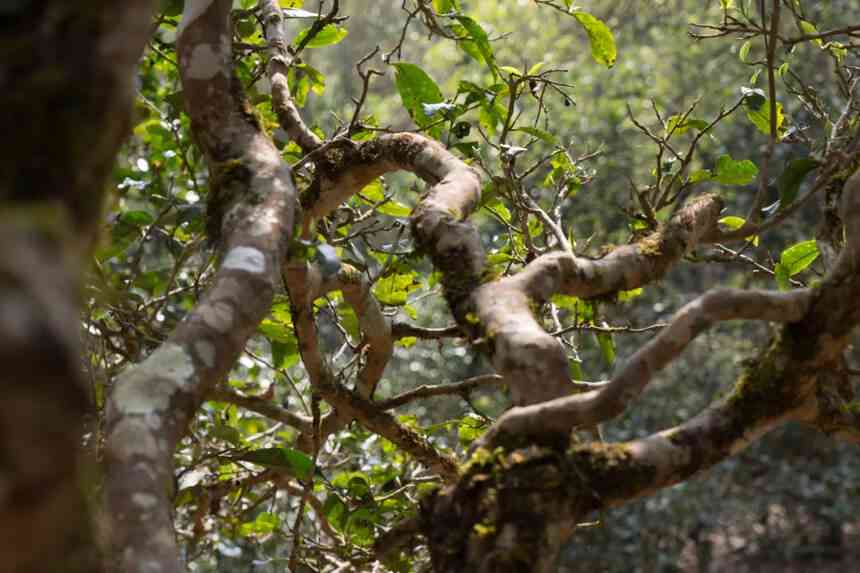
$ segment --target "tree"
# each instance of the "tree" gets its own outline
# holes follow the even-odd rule
[[[74,274],[62,269],[58,237],[90,237],[99,212],[87,201],[101,182],[126,125],[128,71],[143,42],[147,18],[99,6],[99,27],[59,3],[10,15],[35,55],[70,41],[58,28],[122,51],[114,60],[89,47],[79,53],[87,84],[52,143],[58,181],[36,194],[42,165],[14,159],[41,156],[17,141],[4,162],[4,201],[25,203],[28,222],[51,206],[46,260],[22,261],[33,240],[9,241],[11,277],[33,268],[61,273],[42,290],[20,278],[0,300],[10,306],[34,292],[24,324],[47,324],[44,309],[58,319],[3,350],[26,364],[45,385],[22,386],[14,370],[5,387],[19,390],[4,410],[4,452],[26,442],[44,443],[58,463],[64,512],[82,516],[81,501],[69,484],[80,430],[104,464],[102,524],[109,537],[111,567],[120,571],[182,571],[186,561],[205,571],[256,541],[294,570],[368,569],[379,560],[392,570],[414,570],[430,559],[436,571],[553,571],[560,548],[591,515],[677,484],[732,456],[771,430],[793,420],[849,442],[859,442],[858,410],[845,353],[858,319],[860,105],[853,64],[858,26],[815,27],[813,13],[796,2],[721,2],[716,20],[692,27],[694,38],[740,37],[740,62],[756,69],[750,85],[707,117],[695,103],[668,117],[655,103],[652,123],[630,112],[630,121],[657,151],[648,182],[632,183],[625,213],[628,243],[588,257],[569,229],[569,201],[592,176],[587,164],[597,154],[569,145],[558,119],[576,95],[552,62],[508,66],[498,56],[493,35],[456,0],[405,2],[399,43],[380,57],[394,72],[395,89],[416,131],[383,128],[367,110],[376,76],[377,50],[358,60],[355,104],[327,132],[309,123],[302,104],[326,83],[307,51],[338,43],[348,33],[338,1],[316,14],[300,2],[188,0],[163,2],[150,50],[141,66],[134,142],[115,174],[120,184],[108,239],[96,250],[83,325],[90,385],[101,414],[87,421],[84,395],[59,383],[77,377],[69,296]],[[698,335],[720,322],[739,319],[779,324],[723,397],[675,427],[630,442],[602,442],[597,427],[621,414]],[[607,363],[615,361],[615,334],[632,329],[604,323],[604,307],[635,296],[683,262],[713,262],[727,255],[769,274],[778,290],[713,288],[683,307],[603,382],[585,382],[575,333],[592,333]],[[380,382],[393,359],[420,341],[454,338],[486,357],[489,368],[461,382],[408,388],[383,398]],[[400,59],[417,26],[456,47],[480,70],[447,95],[420,66]],[[513,406],[491,422],[480,407],[434,428],[395,410],[437,395],[471,396],[493,385],[506,388]],[[569,3],[537,0],[534,7],[570,20],[597,65],[614,66],[617,43],[605,21]],[[820,223],[770,265],[743,252],[815,202],[822,204]],[[65,95],[78,79],[63,71],[48,92],[39,73],[32,76],[34,96],[10,99],[20,114],[21,141],[30,141],[44,110],[28,104]],[[733,159],[714,136],[736,115],[765,143],[758,161]],[[835,81],[820,91],[801,75],[800,49],[833,65]],[[35,404],[76,404],[44,437]],[[396,171],[413,172],[427,187],[410,208]],[[432,320],[440,287],[454,324]],[[12,465],[23,490],[37,480],[23,462]],[[46,331],[62,361],[40,361]],[[75,539],[85,570],[96,568],[86,540]],[[49,531],[38,503],[30,502],[34,531]],[[69,19],[67,27],[37,27],[57,14]],[[823,275],[810,281],[805,274],[816,260]],[[0,514],[6,530],[15,520],[14,508]],[[58,64],[34,58],[29,72]],[[74,118],[79,108],[111,112]],[[75,221],[70,229],[55,230],[62,216]],[[63,184],[69,171],[83,175],[74,185]],[[751,200],[731,188],[754,186]],[[20,561],[32,569],[36,546]],[[17,322],[3,319],[3,332],[14,333]],[[78,520],[55,537],[82,530]],[[505,409],[498,395],[481,403]],[[116,82],[99,91],[105,73]],[[14,435],[19,423],[33,434]]]
[[[5,2],[0,9],[0,44],[4,53],[0,67],[2,125],[6,136],[0,167],[0,199],[3,208],[0,302],[0,335],[4,363],[0,404],[0,548],[4,570],[24,573],[32,571],[98,571],[85,503],[76,485],[77,457],[88,401],[87,386],[80,364],[77,287],[82,256],[92,245],[104,199],[104,189],[119,147],[129,130],[133,70],[149,36],[150,7],[146,1],[121,2],[89,2],[80,7],[66,2]]]

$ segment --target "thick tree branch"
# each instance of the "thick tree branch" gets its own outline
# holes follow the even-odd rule
[[[288,82],[288,73],[293,60],[287,49],[289,42],[285,33],[283,13],[277,0],[260,0],[258,5],[264,25],[265,36],[269,46],[268,74],[271,87],[272,105],[281,126],[292,140],[296,142],[305,153],[309,153],[322,145],[321,139],[309,129],[303,120],[290,93]]]
[[[515,405],[535,404],[569,394],[572,388],[567,359],[561,345],[538,324],[532,308],[559,292],[587,298],[638,287],[662,276],[669,267],[700,242],[716,234],[721,201],[714,195],[704,195],[680,211],[665,227],[635,244],[616,249],[600,260],[584,259],[563,251],[542,256],[513,277],[490,281],[476,229],[465,220],[479,199],[480,183],[474,171],[436,143],[414,134],[387,135],[361,145],[344,146],[316,162],[320,173],[303,201],[310,217],[321,218],[380,174],[401,169],[414,172],[431,185],[412,213],[412,229],[417,245],[427,252],[441,274],[446,297],[459,327],[488,352],[496,369],[507,379]]]
[[[494,366],[508,380],[515,405],[535,404],[570,394],[572,387],[567,356],[558,341],[544,330],[534,317],[533,308],[558,293],[587,298],[640,287],[659,278],[686,253],[716,229],[716,223],[722,203],[715,195],[705,195],[686,206],[663,228],[634,244],[617,248],[601,259],[587,259],[564,252],[554,252],[538,258],[516,275],[483,285],[475,293],[476,314],[484,330]]]
[[[106,459],[108,472],[106,490],[117,569],[126,573],[158,570],[165,573],[182,571],[173,534],[171,491],[174,449],[205,396],[230,370],[270,305],[292,228],[295,193],[290,170],[258,124],[231,69],[230,0],[188,0],[178,32],[177,49],[184,93],[194,135],[206,157],[210,173],[210,227],[220,235],[221,265],[208,292],[163,344],[141,363],[123,372],[108,398]]]
[[[804,316],[811,297],[809,290],[800,290],[784,293],[720,289],[709,292],[682,308],[660,334],[638,350],[606,385],[598,389],[537,404],[511,409],[497,421],[493,429],[484,436],[481,443],[492,447],[501,437],[520,436],[536,437],[546,434],[562,434],[576,427],[592,426],[620,415],[632,401],[639,396],[655,375],[678,356],[694,338],[717,322],[739,319],[787,322],[798,320]]]
[[[860,208],[860,175],[854,174],[843,190],[842,216],[846,218],[846,248],[819,288],[780,293],[723,290],[710,292],[682,310],[654,341],[642,348],[606,388],[584,395],[550,402],[546,411],[538,405],[515,409],[503,417],[495,432],[507,434],[506,445],[533,444],[513,451],[477,449],[457,487],[424,501],[422,529],[428,537],[436,571],[492,571],[507,564],[509,570],[552,571],[554,564],[552,557],[529,562],[518,560],[518,555],[553,555],[591,510],[619,505],[682,481],[737,453],[769,431],[789,420],[804,422],[843,439],[858,441],[858,415],[853,389],[840,363],[853,328],[860,322],[860,305],[855,294],[860,290]],[[730,318],[754,318],[788,322],[743,372],[728,395],[682,425],[639,440],[618,444],[590,443],[564,450],[536,447],[528,437],[544,433],[554,404],[600,401],[601,393],[608,404],[622,404],[641,390],[643,380],[679,353],[696,334],[714,322]],[[440,523],[457,523],[454,528],[442,529]],[[589,424],[600,420],[596,418],[579,422]],[[562,415],[555,420],[566,426]],[[596,404],[582,409],[598,410]],[[575,407],[567,415],[577,416]]]
[[[0,16],[0,110],[0,124],[3,134],[0,164],[0,355],[4,365],[0,380],[0,569],[20,573],[94,573],[102,569],[89,518],[84,488],[91,490],[94,480],[82,480],[78,474],[85,415],[92,414],[89,391],[82,375],[80,356],[80,269],[96,243],[115,155],[130,129],[135,68],[150,32],[151,0],[131,0],[123,3],[100,1],[83,3],[49,0],[39,2],[4,2]]]

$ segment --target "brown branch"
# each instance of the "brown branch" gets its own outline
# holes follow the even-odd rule
[[[295,414],[268,399],[260,397],[243,396],[226,388],[216,388],[208,393],[207,399],[232,404],[293,427],[302,432],[311,432],[312,420],[308,417]]]
[[[423,385],[390,398],[376,403],[377,407],[384,410],[392,409],[416,400],[430,397],[457,394],[465,396],[475,389],[482,386],[501,383],[505,380],[500,375],[483,375],[464,380],[458,383],[439,385]]]
[[[860,25],[853,25],[814,34],[803,34],[805,35],[789,38],[781,38],[781,41],[788,46],[803,42],[818,40],[822,40],[840,35],[846,35],[852,37],[857,37],[860,30]]]
[[[465,220],[478,201],[480,182],[475,172],[435,142],[414,134],[393,134],[365,143],[341,147],[337,157],[325,157],[316,163],[320,173],[304,200],[308,215],[316,219],[324,216],[375,178],[387,172],[401,169],[414,172],[432,186],[413,211],[412,228],[417,245],[427,253],[441,272],[445,295],[459,327],[490,354],[494,365],[510,385],[514,402],[519,405],[539,402],[567,395],[571,388],[567,358],[558,342],[541,327],[532,314],[532,302],[541,302],[558,292],[584,297],[592,297],[638,287],[662,276],[666,270],[699,242],[715,233],[721,202],[713,195],[702,196],[680,211],[665,227],[637,244],[619,248],[603,259],[593,260],[576,257],[568,252],[557,252],[539,257],[514,277],[487,282],[483,250],[476,229]]]
[[[292,63],[292,58],[287,49],[289,42],[286,37],[283,14],[278,0],[260,0],[259,9],[264,26],[265,36],[268,42],[268,72],[272,98],[272,105],[281,126],[306,154],[322,146],[322,140],[305,124],[297,107],[290,93],[288,82],[288,73]]]
[[[709,292],[683,307],[656,337],[636,352],[610,381],[598,389],[533,405],[511,409],[502,416],[477,446],[492,445],[500,438],[509,435],[537,436],[568,433],[572,428],[593,426],[621,414],[630,402],[640,395],[656,374],[679,355],[694,338],[717,322],[739,319],[767,320],[773,322],[788,322],[798,320],[804,316],[811,298],[809,290],[797,290],[785,293],[720,289]]]
[[[225,377],[268,310],[292,230],[295,193],[289,168],[258,124],[231,69],[230,0],[188,0],[178,32],[177,49],[185,99],[195,137],[208,162],[210,174],[210,210],[216,214],[210,225],[220,233],[221,262],[210,289],[170,336],[145,361],[126,370],[117,380],[107,401],[106,494],[118,570],[141,573],[156,566],[164,573],[177,573],[183,570],[174,540],[169,485],[173,480],[173,452],[197,409],[213,387]]]
[[[117,152],[128,135],[132,117],[135,69],[150,33],[153,3],[148,0],[86,2],[46,0],[36,3],[2,3],[3,46],[14,47],[14,57],[0,58],[0,105],[4,137],[0,163],[0,355],[4,367],[0,377],[0,532],[1,570],[22,573],[53,571],[97,573],[104,570],[94,539],[88,499],[97,486],[79,470],[97,462],[82,447],[85,420],[93,417],[91,389],[82,371],[80,308],[84,298],[80,273],[96,244]],[[94,447],[98,438],[87,440]]]
[[[438,451],[431,443],[415,432],[399,424],[395,418],[358,394],[347,389],[338,383],[320,351],[314,321],[312,304],[316,293],[320,292],[323,281],[318,270],[303,263],[293,263],[288,268],[285,277],[292,305],[293,321],[301,355],[314,390],[338,411],[342,418],[330,417],[328,424],[335,425],[354,419],[370,430],[388,439],[449,482],[457,477],[457,465],[453,460]],[[324,436],[329,427],[320,429],[320,437]]]
[[[634,244],[617,248],[601,259],[587,259],[563,252],[554,252],[537,258],[516,275],[485,284],[475,292],[475,314],[491,340],[493,349],[492,360],[494,367],[508,380],[514,404],[519,406],[538,403],[568,395],[572,387],[567,356],[561,344],[541,326],[533,315],[533,304],[545,301],[558,292],[584,298],[600,296],[640,287],[659,278],[686,253],[714,231],[722,202],[714,195],[704,195],[683,208],[665,227]]]
[[[322,284],[319,292],[314,294],[315,299],[329,292],[340,289],[345,300],[353,309],[358,320],[358,325],[363,337],[363,352],[366,362],[359,372],[356,389],[363,398],[370,399],[393,353],[393,343],[392,328],[387,318],[383,315],[381,307],[372,293],[370,283],[362,272],[348,265],[343,265],[336,276]]]
[[[454,338],[461,337],[462,333],[459,327],[455,325],[442,328],[430,328],[414,326],[404,322],[396,322],[391,325],[392,332],[392,336],[397,339],[412,337],[424,340],[440,340],[446,338]]]

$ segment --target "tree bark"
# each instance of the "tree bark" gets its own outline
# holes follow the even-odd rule
[[[0,150],[0,355],[3,366],[0,381],[0,569],[17,573],[62,571],[71,573],[102,570],[88,516],[86,494],[92,495],[94,483],[80,473],[83,420],[92,408],[81,372],[79,345],[79,283],[83,257],[97,236],[105,190],[118,148],[129,131],[134,70],[151,28],[151,0],[69,2],[52,0],[41,2],[5,2],[0,9],[0,124],[3,135]]]

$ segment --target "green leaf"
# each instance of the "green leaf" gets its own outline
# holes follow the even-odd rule
[[[546,131],[534,127],[526,126],[524,127],[516,128],[515,132],[518,131],[526,133],[541,140],[553,145],[556,145],[558,142],[557,138],[552,134]]]
[[[285,324],[267,319],[262,321],[257,330],[264,336],[271,341],[285,343],[289,343],[294,340],[294,335],[290,323]]]
[[[121,222],[135,226],[140,227],[152,224],[154,222],[154,218],[147,212],[137,210],[139,211],[128,211],[121,214],[120,219]]]
[[[272,447],[253,450],[231,458],[234,461],[244,461],[270,468],[287,469],[292,475],[301,480],[309,479],[313,475],[314,463],[310,457],[300,451],[288,448],[278,447]]]
[[[817,35],[819,32],[817,28],[813,23],[806,20],[800,19],[799,22],[799,26],[804,34],[805,35]],[[814,41],[819,47],[823,46],[823,40],[819,38],[814,40]]]
[[[244,537],[256,535],[266,535],[272,533],[279,527],[280,523],[278,516],[268,512],[261,512],[253,522],[247,522],[242,524],[239,529],[239,534]]]
[[[756,90],[755,94],[751,95],[746,98],[746,113],[747,117],[756,127],[761,132],[770,136],[770,104],[768,98],[764,97],[757,93],[761,90]],[[784,111],[782,104],[778,102],[776,104],[776,126],[777,136],[781,137],[783,131],[785,118]]]
[[[399,62],[394,64],[395,70],[395,83],[401,98],[402,103],[413,119],[419,126],[423,127],[430,124],[433,120],[425,113],[422,104],[442,102],[444,98],[438,86],[426,72],[415,64]]]
[[[242,18],[235,21],[236,30],[240,37],[245,38],[249,38],[255,34],[258,30],[257,26],[255,21],[249,18]]]
[[[748,59],[749,53],[752,46],[752,40],[747,40],[741,47],[739,51],[739,57],[740,61],[746,63]]]
[[[727,216],[719,219],[719,223],[726,226],[732,230],[736,230],[742,227],[745,223],[745,219],[741,217],[737,216]]]
[[[690,174],[689,178],[689,182],[694,184],[699,182],[711,180],[713,177],[712,171],[705,169],[701,170],[698,170]]]
[[[491,70],[495,77],[496,71],[495,57],[486,31],[473,19],[467,16],[455,16],[456,20],[460,23],[468,37],[466,41],[461,40],[459,43],[468,54],[474,58],[476,54],[467,50],[466,46],[471,40],[474,48],[480,56],[479,61],[483,61]]]
[[[499,71],[503,72],[519,77],[523,75],[521,70],[518,69],[511,66],[499,66]]]
[[[345,521],[348,514],[348,508],[341,498],[337,495],[333,493],[328,495],[323,505],[323,513],[334,528],[342,531],[345,525]]]
[[[238,429],[225,423],[220,422],[215,424],[212,430],[212,436],[230,443],[235,446],[241,446],[242,442],[242,439]]]
[[[460,11],[459,0],[433,0],[433,7],[435,11],[439,14],[446,14],[451,12]]]
[[[713,172],[714,180],[718,183],[725,185],[745,185],[754,181],[758,174],[758,169],[752,161],[748,160],[735,161],[729,155],[725,154],[719,157],[716,167]]]
[[[350,513],[346,521],[345,532],[349,537],[351,542],[363,546],[368,546],[372,544],[374,540],[374,525],[376,521],[374,513],[366,507],[362,507]]]
[[[393,200],[389,200],[381,205],[376,210],[378,212],[389,216],[403,218],[411,216],[412,209],[409,207]]]
[[[464,447],[468,447],[478,438],[483,434],[486,429],[486,423],[475,415],[469,414],[462,418],[458,425],[458,437],[460,444]]]
[[[277,340],[269,339],[273,366],[283,369],[293,367],[300,359],[297,342],[294,337],[287,342],[282,342]]]
[[[816,260],[819,255],[819,251],[815,240],[808,240],[796,244],[789,247],[782,252],[780,259],[780,263],[785,269],[789,277],[797,274],[807,268],[810,264]]]
[[[537,75],[543,67],[544,66],[544,62],[538,62],[530,67],[527,73],[530,76]]]
[[[181,15],[183,10],[183,0],[161,0],[160,4],[160,8],[164,16],[171,17],[175,17]]]
[[[308,48],[317,48],[336,44],[343,40],[348,34],[348,30],[335,24],[327,24],[310,40],[306,46]],[[300,45],[304,38],[309,34],[312,26],[298,33],[294,40],[294,45]]]
[[[595,333],[595,336],[600,347],[601,352],[605,361],[610,368],[614,363],[616,355],[615,344],[612,334],[608,333]]]
[[[393,306],[400,306],[406,304],[408,295],[410,292],[420,288],[421,284],[416,277],[416,273],[413,271],[408,273],[392,274],[377,281],[373,288],[374,294],[381,303]]]
[[[606,24],[589,13],[578,11],[573,13],[573,15],[586,31],[590,39],[592,57],[599,63],[609,68],[613,67],[616,61],[617,53],[614,37]]]
[[[643,293],[643,289],[641,287],[639,288],[623,291],[618,292],[618,302],[627,302],[635,298],[639,297]]]
[[[689,117],[684,119],[682,115],[673,115],[668,119],[666,129],[666,134],[680,135],[691,129],[703,130],[709,126],[707,122],[703,120]]]
[[[818,167],[819,163],[811,158],[807,157],[791,161],[779,177],[777,185],[778,186],[780,201],[780,208],[785,208],[796,199],[800,187],[807,175]]]
[[[744,218],[737,216],[727,216],[720,219],[718,222],[732,230],[736,230],[741,228],[745,224],[746,220]],[[747,238],[746,240],[756,246],[758,245],[759,239],[757,235],[754,235]]]

